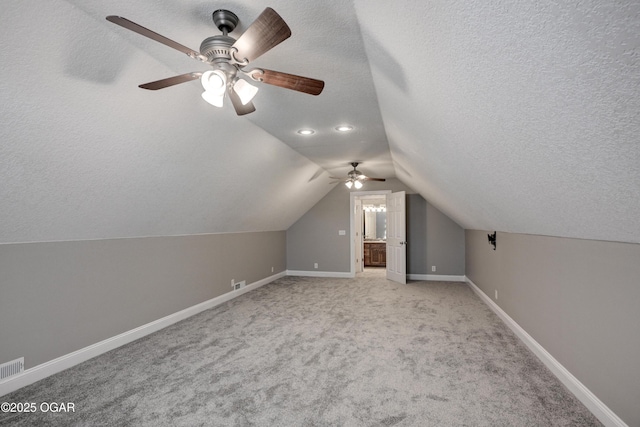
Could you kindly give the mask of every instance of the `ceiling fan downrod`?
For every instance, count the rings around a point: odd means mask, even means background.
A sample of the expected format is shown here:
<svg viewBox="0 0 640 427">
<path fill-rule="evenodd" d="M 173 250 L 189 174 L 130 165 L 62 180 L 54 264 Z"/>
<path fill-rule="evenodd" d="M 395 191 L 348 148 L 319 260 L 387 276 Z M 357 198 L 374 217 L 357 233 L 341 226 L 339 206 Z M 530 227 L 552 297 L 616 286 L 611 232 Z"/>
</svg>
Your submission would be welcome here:
<svg viewBox="0 0 640 427">
<path fill-rule="evenodd" d="M 232 59 L 231 47 L 237 40 L 227 35 L 234 30 L 239 22 L 239 18 L 233 13 L 224 9 L 220 9 L 213 12 L 212 17 L 213 21 L 216 26 L 223 34 L 209 37 L 203 40 L 200 47 L 200 53 L 206 57 L 208 63 L 229 63 Z"/>
</svg>

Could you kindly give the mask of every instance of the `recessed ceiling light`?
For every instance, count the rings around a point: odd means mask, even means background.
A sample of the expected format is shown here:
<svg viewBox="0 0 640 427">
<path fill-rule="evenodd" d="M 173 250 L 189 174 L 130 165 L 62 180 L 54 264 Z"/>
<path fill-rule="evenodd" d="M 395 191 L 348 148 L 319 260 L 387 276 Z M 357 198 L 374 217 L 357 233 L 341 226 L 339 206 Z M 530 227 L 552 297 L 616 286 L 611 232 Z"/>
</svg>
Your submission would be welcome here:
<svg viewBox="0 0 640 427">
<path fill-rule="evenodd" d="M 303 135 L 311 135 L 315 133 L 315 131 L 311 129 L 301 129 L 297 131 L 298 134 Z"/>
<path fill-rule="evenodd" d="M 336 130 L 341 132 L 345 132 L 353 130 L 353 126 L 347 125 L 342 125 L 335 128 Z"/>
</svg>

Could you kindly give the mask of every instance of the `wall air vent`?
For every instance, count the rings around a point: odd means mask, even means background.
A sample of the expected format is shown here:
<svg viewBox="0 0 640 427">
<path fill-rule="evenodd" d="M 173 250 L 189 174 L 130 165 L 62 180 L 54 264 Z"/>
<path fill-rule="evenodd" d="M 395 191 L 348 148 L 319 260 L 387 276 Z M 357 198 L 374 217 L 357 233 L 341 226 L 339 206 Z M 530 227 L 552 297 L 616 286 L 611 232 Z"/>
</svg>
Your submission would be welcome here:
<svg viewBox="0 0 640 427">
<path fill-rule="evenodd" d="M 17 359 L 0 365 L 0 381 L 23 372 L 24 370 L 24 357 Z"/>
</svg>

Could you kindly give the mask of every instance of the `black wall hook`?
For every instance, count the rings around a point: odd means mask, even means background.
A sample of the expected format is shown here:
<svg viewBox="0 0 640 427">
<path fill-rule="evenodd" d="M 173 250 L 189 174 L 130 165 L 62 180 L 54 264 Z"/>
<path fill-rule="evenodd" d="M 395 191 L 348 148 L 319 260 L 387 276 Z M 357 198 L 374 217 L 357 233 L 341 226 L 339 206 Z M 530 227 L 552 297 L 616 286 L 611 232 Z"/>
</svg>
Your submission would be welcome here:
<svg viewBox="0 0 640 427">
<path fill-rule="evenodd" d="M 491 245 L 493 245 L 493 250 L 496 250 L 496 233 L 495 230 L 493 234 L 488 234 L 488 240 Z"/>
</svg>

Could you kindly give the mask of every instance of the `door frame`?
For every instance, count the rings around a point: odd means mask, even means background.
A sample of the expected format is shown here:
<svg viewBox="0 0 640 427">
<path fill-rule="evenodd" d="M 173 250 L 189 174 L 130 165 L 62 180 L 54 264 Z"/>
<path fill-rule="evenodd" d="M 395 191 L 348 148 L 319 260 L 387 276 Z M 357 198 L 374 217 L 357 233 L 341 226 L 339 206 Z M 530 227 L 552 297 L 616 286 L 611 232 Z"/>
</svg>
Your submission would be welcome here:
<svg viewBox="0 0 640 427">
<path fill-rule="evenodd" d="M 355 199 L 375 195 L 384 195 L 391 194 L 393 190 L 378 190 L 376 191 L 358 191 L 350 192 L 350 241 L 350 277 L 355 277 L 356 274 L 355 257 L 356 248 L 355 247 L 356 233 L 357 231 L 355 213 Z M 361 217 L 357 220 L 361 221 Z"/>
<path fill-rule="evenodd" d="M 362 230 L 362 227 L 357 227 L 354 234 L 354 239 L 353 239 L 355 251 L 354 257 L 355 269 L 356 274 L 364 271 L 364 236 L 363 232 L 358 233 L 358 229 Z M 362 209 L 362 199 L 358 197 L 354 197 L 354 225 L 359 225 L 363 223 L 359 219 L 363 217 L 364 213 Z"/>
</svg>

